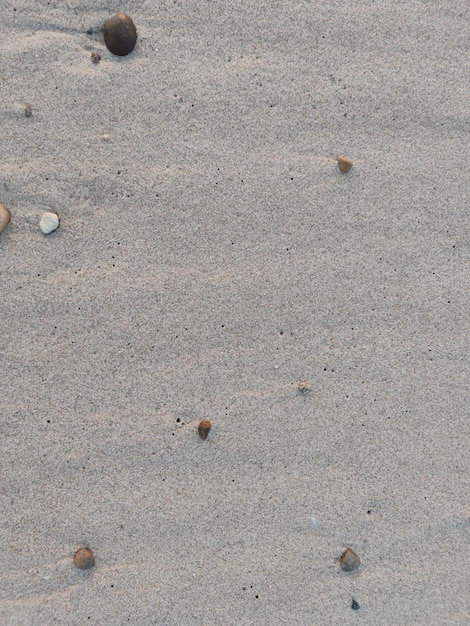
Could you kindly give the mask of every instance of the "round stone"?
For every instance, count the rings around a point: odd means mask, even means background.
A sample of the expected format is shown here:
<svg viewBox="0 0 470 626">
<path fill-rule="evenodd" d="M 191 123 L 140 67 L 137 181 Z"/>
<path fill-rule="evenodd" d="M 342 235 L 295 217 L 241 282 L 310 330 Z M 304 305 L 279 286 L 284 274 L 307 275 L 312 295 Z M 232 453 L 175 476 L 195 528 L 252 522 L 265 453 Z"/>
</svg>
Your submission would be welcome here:
<svg viewBox="0 0 470 626">
<path fill-rule="evenodd" d="M 86 570 L 91 568 L 95 565 L 95 561 L 94 556 L 92 552 L 89 548 L 80 548 L 75 554 L 73 558 L 73 562 L 75 567 L 82 570 Z"/>
<path fill-rule="evenodd" d="M 208 435 L 211 428 L 211 422 L 208 420 L 203 420 L 199 423 L 198 428 L 198 432 L 201 439 L 206 439 Z"/>
<path fill-rule="evenodd" d="M 104 37 L 105 43 L 110 52 L 119 56 L 124 56 L 130 53 L 135 47 L 137 37 L 136 28 L 131 18 L 127 15 L 123 13 L 118 13 L 107 19 L 104 26 Z"/>
<path fill-rule="evenodd" d="M 7 226 L 11 218 L 9 210 L 2 204 L 0 202 L 0 233 L 4 231 Z"/>
<path fill-rule="evenodd" d="M 57 214 L 49 212 L 45 212 L 42 216 L 39 223 L 40 230 L 45 234 L 49 234 L 57 229 L 59 225 L 59 218 Z"/>
<path fill-rule="evenodd" d="M 342 156 L 338 156 L 337 159 L 338 166 L 341 172 L 345 173 L 347 172 L 352 168 L 353 164 L 352 160 L 346 157 Z"/>
<path fill-rule="evenodd" d="M 359 556 L 354 553 L 349 547 L 343 553 L 340 558 L 340 565 L 343 571 L 348 572 L 354 571 L 358 568 L 360 564 L 360 560 Z"/>
</svg>

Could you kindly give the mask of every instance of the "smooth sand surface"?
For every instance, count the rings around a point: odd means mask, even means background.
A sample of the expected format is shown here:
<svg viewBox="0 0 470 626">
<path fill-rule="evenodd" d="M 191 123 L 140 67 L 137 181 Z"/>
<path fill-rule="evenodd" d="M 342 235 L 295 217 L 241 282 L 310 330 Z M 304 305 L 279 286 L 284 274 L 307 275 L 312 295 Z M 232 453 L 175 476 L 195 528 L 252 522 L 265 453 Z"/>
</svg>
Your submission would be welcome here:
<svg viewBox="0 0 470 626">
<path fill-rule="evenodd" d="M 79 1 L 7 0 L 1 4 L 0 200 L 11 212 L 12 220 L 0 237 L 1 625 L 231 625 L 469 624 L 469 252 L 469 6 L 466 0 L 275 0 Z M 121 10 L 131 14 L 138 31 L 137 47 L 128 57 L 115 57 L 105 48 L 101 29 L 107 16 Z M 97 566 L 85 572 L 73 567 L 73 554 L 83 545 L 93 549 Z M 59 213 L 60 229 L 45 237 L 38 228 L 43 211 Z M 338 559 L 347 547 L 362 558 L 358 572 L 342 572 Z M 351 172 L 342 175 L 334 159 L 341 153 L 355 162 Z M 210 419 L 213 427 L 205 442 L 196 433 L 199 420 Z"/>
</svg>

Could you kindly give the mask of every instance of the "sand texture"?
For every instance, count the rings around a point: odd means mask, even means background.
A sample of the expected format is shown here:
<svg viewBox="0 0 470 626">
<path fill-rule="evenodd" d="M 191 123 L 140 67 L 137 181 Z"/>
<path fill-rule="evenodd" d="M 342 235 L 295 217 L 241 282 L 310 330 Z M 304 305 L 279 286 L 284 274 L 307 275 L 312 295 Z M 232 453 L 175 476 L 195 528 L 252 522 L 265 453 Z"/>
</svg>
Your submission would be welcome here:
<svg viewBox="0 0 470 626">
<path fill-rule="evenodd" d="M 0 5 L 0 201 L 12 216 L 0 238 L 0 624 L 8 626 L 98 625 L 175 626 L 469 625 L 469 334 L 470 330 L 469 199 L 470 6 L 466 0 L 158 0 L 4 0 Z M 100 32 L 107 17 L 120 10 L 130 14 L 137 28 L 137 45 L 129 56 L 112 56 Z M 96 565 L 84 571 L 74 567 L 73 556 L 81 546 L 92 549 Z M 45 236 L 38 227 L 44 211 L 59 215 L 59 229 Z M 359 569 L 344 572 L 338 560 L 348 547 L 361 559 Z M 338 154 L 353 160 L 352 170 L 342 174 L 336 161 Z M 212 422 L 207 439 L 197 435 L 200 420 Z"/>
</svg>

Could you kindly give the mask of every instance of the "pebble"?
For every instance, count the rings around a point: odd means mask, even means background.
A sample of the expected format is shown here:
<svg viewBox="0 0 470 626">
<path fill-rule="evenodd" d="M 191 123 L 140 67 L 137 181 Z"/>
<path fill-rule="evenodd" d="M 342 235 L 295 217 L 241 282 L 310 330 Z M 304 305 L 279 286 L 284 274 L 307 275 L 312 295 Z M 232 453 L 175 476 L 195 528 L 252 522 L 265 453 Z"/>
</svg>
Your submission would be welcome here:
<svg viewBox="0 0 470 626">
<path fill-rule="evenodd" d="M 208 435 L 211 428 L 211 422 L 208 420 L 203 420 L 199 423 L 198 427 L 198 431 L 199 435 L 203 440 L 207 438 Z"/>
<path fill-rule="evenodd" d="M 94 64 L 96 64 L 100 62 L 101 58 L 100 54 L 97 52 L 95 51 L 91 53 L 91 59 Z"/>
<path fill-rule="evenodd" d="M 4 231 L 8 224 L 11 218 L 10 212 L 9 211 L 4 205 L 0 203 L 0 233 Z"/>
<path fill-rule="evenodd" d="M 95 561 L 93 553 L 89 548 L 80 548 L 75 554 L 73 558 L 73 562 L 75 567 L 79 569 L 84 570 L 91 569 L 95 565 Z"/>
<path fill-rule="evenodd" d="M 340 558 L 340 565 L 343 571 L 348 572 L 354 571 L 359 568 L 360 562 L 360 558 L 349 548 L 343 552 Z"/>
<path fill-rule="evenodd" d="M 25 118 L 26 116 L 28 118 L 32 116 L 32 109 L 31 105 L 27 104 L 25 107 L 24 112 Z"/>
<path fill-rule="evenodd" d="M 119 56 L 124 56 L 130 53 L 135 47 L 137 37 L 135 24 L 130 17 L 123 13 L 118 13 L 107 19 L 103 30 L 105 43 L 110 52 Z"/>
<path fill-rule="evenodd" d="M 347 172 L 352 168 L 353 164 L 352 160 L 346 157 L 342 156 L 338 156 L 337 159 L 338 166 L 341 172 L 345 173 Z"/>
<path fill-rule="evenodd" d="M 39 223 L 40 230 L 45 234 L 49 234 L 57 229 L 59 225 L 59 218 L 57 214 L 49 212 L 45 212 L 42 216 Z"/>
<path fill-rule="evenodd" d="M 351 608 L 354 610 L 359 610 L 360 608 L 360 606 L 357 601 L 353 598 L 352 599 Z"/>
</svg>

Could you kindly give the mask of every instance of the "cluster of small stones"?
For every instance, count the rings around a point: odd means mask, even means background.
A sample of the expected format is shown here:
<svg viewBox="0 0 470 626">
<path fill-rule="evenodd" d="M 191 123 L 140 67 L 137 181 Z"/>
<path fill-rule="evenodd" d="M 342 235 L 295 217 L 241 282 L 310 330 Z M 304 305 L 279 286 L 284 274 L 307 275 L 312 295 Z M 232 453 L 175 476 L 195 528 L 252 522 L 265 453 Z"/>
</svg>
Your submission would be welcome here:
<svg viewBox="0 0 470 626">
<path fill-rule="evenodd" d="M 135 25 L 130 17 L 123 13 L 118 13 L 107 20 L 103 29 L 105 44 L 112 54 L 119 56 L 124 56 L 128 54 L 134 49 L 137 37 Z M 87 570 L 95 567 L 95 559 L 92 551 L 88 548 L 80 548 L 73 557 L 73 563 L 76 568 L 82 570 Z M 349 548 L 344 551 L 339 560 L 341 569 L 346 572 L 356 571 L 360 565 L 360 558 Z M 46 212 L 42 215 L 39 225 L 42 232 L 48 234 L 56 230 L 59 225 L 59 219 L 56 213 Z M 0 234 L 6 228 L 11 218 L 10 213 L 4 205 L 0 203 Z M 207 439 L 211 428 L 211 421 L 202 419 L 198 426 L 199 437 L 203 440 Z M 337 156 L 337 163 L 341 172 L 346 173 L 352 168 L 353 162 L 349 158 L 342 156 Z M 297 384 L 297 389 L 302 395 L 311 392 L 311 385 L 306 381 L 302 381 Z M 97 52 L 92 52 L 91 57 L 92 62 L 96 64 L 100 62 L 102 56 Z M 28 103 L 23 111 L 26 118 L 32 117 L 32 107 Z M 360 607 L 353 598 L 352 608 L 356 610 Z M 109 140 L 109 135 L 103 135 L 103 140 Z"/>
<path fill-rule="evenodd" d="M 57 214 L 49 212 L 45 212 L 42 216 L 39 223 L 39 228 L 43 234 L 48 234 L 54 231 L 58 228 L 59 224 L 59 218 Z M 8 209 L 2 204 L 0 204 L 0 234 L 4 231 L 11 219 L 11 215 Z"/>
</svg>

